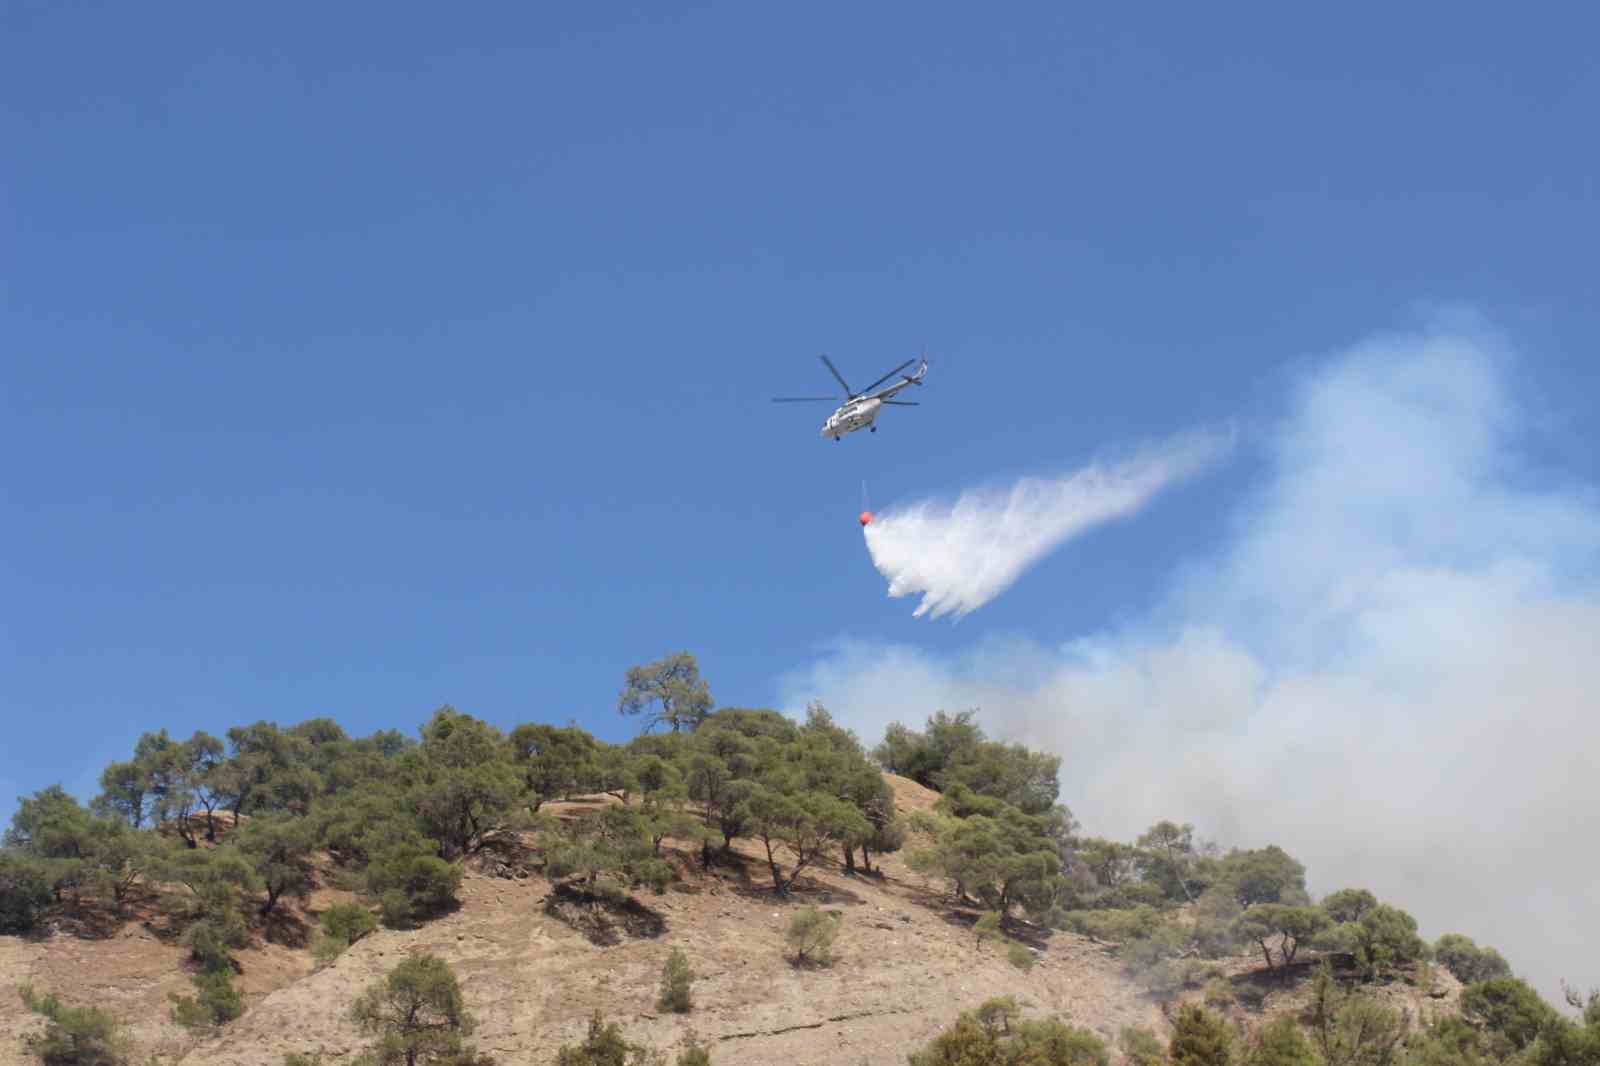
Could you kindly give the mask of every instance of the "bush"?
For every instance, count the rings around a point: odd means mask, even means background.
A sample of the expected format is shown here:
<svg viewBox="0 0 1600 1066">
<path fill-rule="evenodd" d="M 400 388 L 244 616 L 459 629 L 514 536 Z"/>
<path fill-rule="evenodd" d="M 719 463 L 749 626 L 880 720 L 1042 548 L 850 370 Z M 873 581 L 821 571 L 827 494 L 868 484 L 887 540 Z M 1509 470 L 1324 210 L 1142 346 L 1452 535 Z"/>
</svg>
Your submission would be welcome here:
<svg viewBox="0 0 1600 1066">
<path fill-rule="evenodd" d="M 1010 964 L 1024 971 L 1031 970 L 1037 961 L 1035 954 L 1023 944 L 1014 941 L 1009 944 L 1007 951 L 1007 959 Z"/>
<path fill-rule="evenodd" d="M 794 954 L 796 964 L 828 965 L 831 961 L 831 947 L 837 933 L 839 923 L 837 919 L 819 910 L 814 906 L 807 906 L 794 914 L 787 931 L 787 941 Z"/>
<path fill-rule="evenodd" d="M 659 1009 L 685 1014 L 692 1009 L 691 986 L 694 976 L 687 959 L 681 949 L 673 948 L 664 965 L 657 1005 Z"/>
<path fill-rule="evenodd" d="M 652 857 L 640 860 L 631 864 L 629 871 L 635 883 L 647 885 L 658 895 L 664 894 L 673 877 L 672 867 L 664 860 Z"/>
<path fill-rule="evenodd" d="M 457 894 L 462 877 L 461 866 L 408 847 L 399 847 L 387 851 L 370 863 L 366 871 L 367 890 L 383 902 L 383 924 L 401 929 L 414 920 L 448 911 L 457 905 Z M 403 908 L 391 901 L 391 894 L 396 892 L 404 898 L 405 904 Z"/>
<path fill-rule="evenodd" d="M 1126 1026 L 1121 1031 L 1117 1040 L 1125 1061 L 1130 1066 L 1160 1066 L 1165 1060 L 1166 1050 L 1153 1032 L 1143 1027 Z"/>
<path fill-rule="evenodd" d="M 366 906 L 351 901 L 331 904 L 320 916 L 319 921 L 322 931 L 328 936 L 352 944 L 377 927 L 377 919 Z"/>
<path fill-rule="evenodd" d="M 691 1031 L 685 1038 L 684 1046 L 675 1062 L 675 1066 L 711 1066 L 711 1061 L 709 1049 L 700 1043 L 695 1033 Z"/>
<path fill-rule="evenodd" d="M 1251 1037 L 1242 1059 L 1243 1066 L 1319 1066 L 1319 1060 L 1309 1041 L 1292 1017 L 1278 1017 L 1259 1028 Z"/>
<path fill-rule="evenodd" d="M 197 991 L 195 995 L 180 997 L 175 994 L 169 994 L 173 1002 L 172 1018 L 178 1024 L 191 1029 L 216 1027 L 235 1019 L 243 1013 L 242 997 L 232 984 L 231 969 L 219 967 L 203 971 L 192 979 Z"/>
<path fill-rule="evenodd" d="M 1174 1066 L 1228 1066 L 1231 1056 L 1231 1036 L 1225 1021 L 1215 1013 L 1200 1006 L 1191 1004 L 1180 1009 L 1174 1024 L 1174 1031 L 1169 1046 L 1169 1056 Z"/>
<path fill-rule="evenodd" d="M 328 965 L 337 959 L 349 946 L 348 942 L 341 938 L 332 936 L 319 932 L 314 937 L 311 946 L 311 951 L 318 968 Z"/>
<path fill-rule="evenodd" d="M 562 1046 L 557 1052 L 556 1066 L 638 1066 L 659 1061 L 659 1056 L 648 1047 L 628 1043 L 615 1023 L 605 1023 L 598 1009 L 591 1018 L 586 1038 L 582 1044 Z"/>
<path fill-rule="evenodd" d="M 1219 977 L 1207 980 L 1203 992 L 1203 1001 L 1207 1007 L 1219 1010 L 1232 1006 L 1236 1001 L 1236 997 L 1233 987 L 1227 979 Z"/>
<path fill-rule="evenodd" d="M 412 922 L 412 908 L 410 900 L 404 892 L 396 887 L 383 892 L 380 899 L 380 911 L 382 924 L 387 928 L 396 929 L 409 928 Z"/>
<path fill-rule="evenodd" d="M 10 852 L 0 852 L 0 934 L 17 934 L 29 932 L 35 927 L 41 913 L 52 901 L 52 888 L 37 863 Z"/>
<path fill-rule="evenodd" d="M 1108 1066 L 1109 1052 L 1097 1035 L 1086 1029 L 1077 1028 L 1055 1019 L 1017 1021 L 1017 1007 L 1013 1000 L 991 1000 L 974 1012 L 966 1012 L 923 1049 L 910 1055 L 911 1066 L 1007 1066 L 1013 1064 L 1032 1066 Z"/>
<path fill-rule="evenodd" d="M 19 989 L 21 998 L 28 1009 L 49 1019 L 44 1033 L 24 1038 L 24 1049 L 47 1066 L 122 1066 L 126 1062 L 127 1042 L 114 1018 L 106 1012 L 90 1007 L 71 1007 L 64 1004 L 52 993 L 39 998 L 28 984 Z"/>
</svg>

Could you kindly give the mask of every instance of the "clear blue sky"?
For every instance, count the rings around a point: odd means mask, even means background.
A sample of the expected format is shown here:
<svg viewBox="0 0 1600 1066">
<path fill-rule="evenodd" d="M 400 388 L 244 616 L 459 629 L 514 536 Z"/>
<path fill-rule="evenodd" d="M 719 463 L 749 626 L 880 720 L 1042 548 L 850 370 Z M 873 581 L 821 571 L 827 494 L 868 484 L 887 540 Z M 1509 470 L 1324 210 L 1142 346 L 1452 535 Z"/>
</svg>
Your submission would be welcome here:
<svg viewBox="0 0 1600 1066">
<path fill-rule="evenodd" d="M 1254 453 L 1162 499 L 1139 519 L 1077 541 L 960 626 L 912 619 L 909 601 L 887 601 L 854 522 L 864 478 L 876 504 L 1073 464 L 1101 450 L 1233 418 L 1247 427 L 1275 415 L 1287 371 L 1438 303 L 1471 305 L 1513 336 L 1525 356 L 1519 382 L 1549 415 L 1543 457 L 1570 476 L 1600 480 L 1591 416 L 1600 400 L 1597 15 L 1584 5 L 760 5 L 343 4 L 187 7 L 15 2 L 0 17 L 0 714 L 0 803 L 59 779 L 81 792 L 142 733 L 331 714 L 355 732 L 418 724 L 442 702 L 501 723 L 573 718 L 613 739 L 632 732 L 614 704 L 625 667 L 682 647 L 695 651 L 722 704 L 770 704 L 778 677 L 842 635 L 952 649 L 994 633 L 1056 642 L 1142 609 L 1181 561 L 1222 536 L 1227 503 L 1251 482 Z M 919 408 L 889 413 L 880 432 L 832 444 L 816 436 L 825 408 L 771 406 L 768 396 L 828 392 L 818 351 L 864 382 L 926 346 L 934 362 Z"/>
</svg>

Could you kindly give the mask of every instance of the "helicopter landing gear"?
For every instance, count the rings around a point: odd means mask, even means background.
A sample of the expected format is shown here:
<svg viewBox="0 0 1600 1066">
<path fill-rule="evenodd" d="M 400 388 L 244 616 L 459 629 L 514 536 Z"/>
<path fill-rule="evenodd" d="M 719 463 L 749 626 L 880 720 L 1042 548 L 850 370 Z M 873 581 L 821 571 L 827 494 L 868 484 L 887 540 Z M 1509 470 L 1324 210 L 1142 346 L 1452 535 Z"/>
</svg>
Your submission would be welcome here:
<svg viewBox="0 0 1600 1066">
<path fill-rule="evenodd" d="M 870 427 L 869 426 L 870 432 L 875 433 L 877 432 L 877 428 L 875 425 Z"/>
</svg>

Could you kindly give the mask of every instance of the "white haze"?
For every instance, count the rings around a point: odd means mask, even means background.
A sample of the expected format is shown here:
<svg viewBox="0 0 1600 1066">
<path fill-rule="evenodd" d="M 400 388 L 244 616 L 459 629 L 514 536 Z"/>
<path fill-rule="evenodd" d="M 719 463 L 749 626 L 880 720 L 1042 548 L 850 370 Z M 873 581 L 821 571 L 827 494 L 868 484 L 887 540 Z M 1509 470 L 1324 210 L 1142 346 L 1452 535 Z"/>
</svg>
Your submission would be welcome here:
<svg viewBox="0 0 1600 1066">
<path fill-rule="evenodd" d="M 1600 591 L 1594 580 L 1600 549 L 1600 505 L 1590 486 L 1538 487 L 1513 450 L 1527 417 L 1511 400 L 1506 357 L 1471 331 L 1378 339 L 1336 359 L 1303 381 L 1269 447 L 1271 471 L 1253 499 L 1238 510 L 1230 546 L 1173 578 L 1164 606 L 1135 625 L 1050 648 L 1022 639 L 991 640 L 947 660 L 912 647 L 844 644 L 780 683 L 789 708 L 818 697 L 872 743 L 890 720 L 919 724 L 932 710 L 977 707 L 989 733 L 1062 754 L 1063 796 L 1090 832 L 1128 839 L 1162 817 L 1193 821 L 1202 835 L 1237 846 L 1283 845 L 1307 864 L 1314 893 L 1362 885 L 1417 915 L 1428 938 L 1455 930 L 1497 947 L 1549 997 L 1559 998 L 1559 980 L 1600 986 Z"/>
<path fill-rule="evenodd" d="M 988 603 L 1016 581 L 1029 567 L 1071 538 L 1105 522 L 1133 514 L 1163 488 L 1203 468 L 1223 450 L 1224 437 L 1193 434 L 1115 463 L 1099 463 L 1053 478 L 1024 477 L 1007 489 L 975 489 L 964 492 L 953 502 L 923 501 L 879 513 L 863 531 L 874 565 L 889 581 L 888 596 L 923 595 L 914 616 L 964 615 Z"/>
</svg>

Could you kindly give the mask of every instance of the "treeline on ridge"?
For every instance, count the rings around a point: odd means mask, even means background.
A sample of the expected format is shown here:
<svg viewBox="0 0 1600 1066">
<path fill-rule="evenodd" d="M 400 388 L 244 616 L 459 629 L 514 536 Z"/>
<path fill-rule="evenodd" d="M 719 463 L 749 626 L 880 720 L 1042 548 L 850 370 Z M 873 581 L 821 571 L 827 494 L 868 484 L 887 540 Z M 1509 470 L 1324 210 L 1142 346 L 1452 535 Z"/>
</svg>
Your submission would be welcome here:
<svg viewBox="0 0 1600 1066">
<path fill-rule="evenodd" d="M 141 736 L 129 758 L 105 767 L 100 792 L 86 808 L 57 785 L 23 799 L 0 849 L 0 933 L 23 933 L 62 908 L 102 908 L 114 914 L 153 900 L 166 911 L 197 964 L 194 994 L 174 1001 L 174 1018 L 191 1027 L 223 1025 L 244 1009 L 232 986 L 233 952 L 273 924 L 284 900 L 305 897 L 319 870 L 368 902 L 327 907 L 313 949 L 327 959 L 377 925 L 412 926 L 456 907 L 465 863 L 481 857 L 531 862 L 559 887 L 594 899 L 665 890 L 688 860 L 712 868 L 741 840 L 756 847 L 775 895 L 786 896 L 806 871 L 824 863 L 872 877 L 879 856 L 904 850 L 910 868 L 945 881 L 952 901 L 976 912 L 975 935 L 1000 941 L 1066 929 L 1111 945 L 1132 975 L 1161 1000 L 1216 981 L 1218 960 L 1252 949 L 1268 970 L 1294 966 L 1307 948 L 1340 963 L 1353 981 L 1426 980 L 1429 965 L 1442 965 L 1493 1002 L 1532 994 L 1495 951 L 1453 934 L 1426 945 L 1412 916 L 1358 888 L 1311 901 L 1302 864 L 1278 847 L 1224 850 L 1196 840 L 1192 826 L 1163 820 L 1129 843 L 1087 836 L 1060 799 L 1059 757 L 989 740 L 971 712 L 934 714 L 920 731 L 895 723 L 871 752 L 816 705 L 801 723 L 773 711 L 714 707 L 692 656 L 682 653 L 628 670 L 618 709 L 647 719 L 647 731 L 624 744 L 603 743 L 581 728 L 528 722 L 506 731 L 449 707 L 439 709 L 412 738 L 393 730 L 354 738 L 326 717 L 281 727 L 268 721 L 180 739 L 161 729 Z M 883 770 L 906 776 L 941 793 L 933 809 L 901 817 Z M 999 1048 L 1011 1047 L 1010 1014 L 1001 1009 L 971 1020 L 964 1031 Z M 549 804 L 600 793 L 615 800 L 552 817 Z M 1025 969 L 1034 954 L 1013 941 L 1011 959 Z"/>
</svg>

